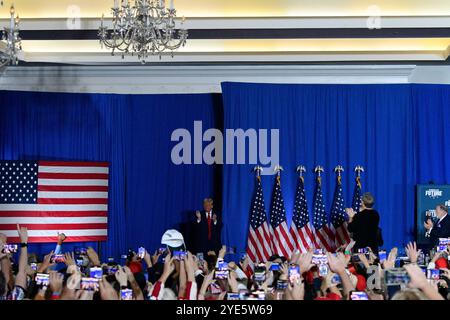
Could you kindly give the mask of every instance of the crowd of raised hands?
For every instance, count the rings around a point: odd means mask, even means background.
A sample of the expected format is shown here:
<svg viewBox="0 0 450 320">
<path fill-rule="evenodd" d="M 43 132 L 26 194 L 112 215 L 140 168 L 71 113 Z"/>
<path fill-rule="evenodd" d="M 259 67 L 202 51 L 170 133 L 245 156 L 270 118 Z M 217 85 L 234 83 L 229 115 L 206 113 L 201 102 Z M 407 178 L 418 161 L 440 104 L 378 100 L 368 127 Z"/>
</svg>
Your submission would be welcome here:
<svg viewBox="0 0 450 320">
<path fill-rule="evenodd" d="M 301 253 L 296 251 L 287 259 L 274 255 L 269 261 L 252 264 L 244 253 L 234 261 L 224 245 L 220 251 L 194 255 L 188 251 L 181 253 L 170 248 L 159 248 L 152 256 L 143 247 L 141 252 L 130 251 L 122 263 L 118 263 L 111 258 L 103 263 L 93 248 L 79 251 L 62 253 L 62 245 L 65 239 L 63 234 L 59 235 L 56 249 L 40 260 L 33 254 L 28 254 L 28 229 L 18 226 L 17 231 L 21 242 L 16 253 L 2 250 L 0 254 L 0 300 L 206 300 L 406 300 L 430 299 L 435 300 L 445 300 L 449 295 L 450 273 L 448 269 L 448 249 L 431 253 L 430 261 L 423 261 L 423 255 L 414 242 L 406 246 L 404 256 L 399 256 L 398 248 L 394 248 L 384 257 L 381 252 L 375 255 L 371 250 L 352 250 L 353 242 L 333 253 L 317 250 Z M 7 247 L 8 238 L 0 233 L 0 248 Z"/>
</svg>

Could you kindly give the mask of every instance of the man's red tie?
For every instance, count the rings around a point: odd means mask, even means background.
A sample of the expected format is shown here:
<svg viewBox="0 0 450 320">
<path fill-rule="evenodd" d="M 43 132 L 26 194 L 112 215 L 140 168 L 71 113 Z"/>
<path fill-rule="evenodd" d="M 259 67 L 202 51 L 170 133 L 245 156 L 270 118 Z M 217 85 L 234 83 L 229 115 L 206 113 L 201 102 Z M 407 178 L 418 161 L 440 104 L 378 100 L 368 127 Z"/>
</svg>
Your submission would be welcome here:
<svg viewBox="0 0 450 320">
<path fill-rule="evenodd" d="M 212 231 L 211 228 L 211 217 L 209 212 L 208 215 L 207 219 L 208 227 L 208 240 L 211 240 Z"/>
</svg>

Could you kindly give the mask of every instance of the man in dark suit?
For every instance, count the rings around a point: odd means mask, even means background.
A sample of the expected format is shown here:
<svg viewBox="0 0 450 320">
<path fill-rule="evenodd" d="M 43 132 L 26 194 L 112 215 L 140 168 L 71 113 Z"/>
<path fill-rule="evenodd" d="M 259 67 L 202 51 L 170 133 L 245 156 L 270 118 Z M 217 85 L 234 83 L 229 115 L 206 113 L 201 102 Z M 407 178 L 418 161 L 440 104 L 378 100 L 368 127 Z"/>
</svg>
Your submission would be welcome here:
<svg viewBox="0 0 450 320">
<path fill-rule="evenodd" d="M 348 225 L 348 231 L 352 233 L 352 239 L 356 242 L 353 248 L 356 250 L 362 248 L 370 247 L 374 253 L 378 253 L 378 248 L 380 244 L 379 224 L 380 218 L 378 212 L 372 208 L 375 202 L 374 198 L 371 193 L 366 192 L 363 196 L 359 213 L 355 213 L 353 209 L 346 209 L 349 218 Z"/>
<path fill-rule="evenodd" d="M 424 226 L 426 230 L 426 236 L 430 238 L 430 242 L 433 246 L 439 244 L 439 238 L 450 238 L 450 218 L 448 214 L 448 209 L 445 205 L 439 204 L 441 205 L 436 206 L 436 216 L 438 220 L 436 223 L 433 223 L 431 219 L 428 219 L 425 223 L 424 221 Z"/>
<path fill-rule="evenodd" d="M 221 247 L 221 236 L 222 222 L 217 213 L 213 209 L 213 200 L 209 198 L 203 200 L 203 206 L 204 210 L 200 211 L 196 211 L 196 216 L 195 227 L 194 229 L 196 233 L 196 246 L 197 252 L 203 252 L 206 257 L 207 251 L 218 251 Z"/>
</svg>

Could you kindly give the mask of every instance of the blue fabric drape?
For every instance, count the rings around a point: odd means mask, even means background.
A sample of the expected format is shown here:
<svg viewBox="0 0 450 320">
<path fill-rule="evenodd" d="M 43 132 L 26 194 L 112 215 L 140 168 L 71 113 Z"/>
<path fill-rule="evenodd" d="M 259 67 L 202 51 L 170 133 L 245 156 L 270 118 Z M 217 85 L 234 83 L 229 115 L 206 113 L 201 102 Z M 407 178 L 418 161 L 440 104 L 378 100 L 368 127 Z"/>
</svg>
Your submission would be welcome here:
<svg viewBox="0 0 450 320">
<path fill-rule="evenodd" d="M 415 184 L 433 180 L 437 183 L 450 183 L 448 148 L 450 136 L 449 118 L 450 86 L 441 85 L 300 85 L 224 83 L 222 87 L 224 106 L 224 127 L 234 129 L 280 129 L 280 164 L 286 169 L 282 175 L 282 186 L 289 224 L 292 218 L 296 178 L 295 167 L 301 163 L 307 167 L 305 181 L 309 208 L 312 212 L 312 195 L 314 183 L 313 166 L 322 165 L 325 169 L 323 184 L 324 199 L 329 213 L 335 182 L 334 167 L 339 164 L 344 166 L 343 184 L 346 203 L 350 207 L 354 181 L 353 168 L 358 164 L 363 165 L 366 171 L 362 176 L 363 190 L 372 192 L 376 199 L 376 209 L 380 211 L 385 246 L 403 245 L 414 236 L 414 214 Z M 223 165 L 223 206 L 225 225 L 223 241 L 244 251 L 247 236 L 249 204 L 254 187 L 252 169 L 254 165 Z M 274 176 L 262 176 L 265 202 L 269 204 Z"/>
<path fill-rule="evenodd" d="M 170 151 L 175 143 L 170 141 L 171 132 L 179 127 L 192 131 L 194 121 L 201 120 L 204 128 L 251 128 L 280 129 L 280 162 L 285 170 L 282 176 L 282 187 L 289 224 L 291 220 L 296 180 L 295 167 L 302 163 L 309 169 L 305 177 L 308 203 L 311 211 L 314 176 L 312 170 L 317 163 L 325 167 L 323 182 L 324 199 L 329 211 L 334 185 L 333 169 L 338 163 L 345 167 L 343 185 L 346 202 L 350 206 L 354 180 L 353 167 L 359 163 L 367 169 L 362 178 L 363 190 L 373 192 L 377 200 L 376 207 L 380 212 L 386 247 L 403 244 L 414 236 L 414 212 L 415 184 L 420 183 L 450 183 L 449 143 L 450 139 L 449 115 L 450 87 L 445 85 L 281 85 L 224 83 L 222 95 L 131 95 L 0 92 L 0 159 L 45 159 L 99 161 L 110 161 L 109 240 L 102 244 L 101 255 L 118 257 L 128 249 L 143 245 L 152 249 L 158 247 L 162 233 L 169 228 L 176 227 L 188 234 L 193 211 L 201 207 L 201 200 L 208 196 L 214 197 L 216 208 L 224 214 L 223 243 L 245 250 L 250 200 L 254 186 L 252 165 L 223 165 L 223 172 L 220 166 L 195 165 L 177 166 L 170 161 Z M 264 197 L 268 209 L 274 176 L 263 176 Z M 46 253 L 55 245 L 32 245 L 31 251 Z M 74 246 L 67 244 L 65 250 Z"/>
<path fill-rule="evenodd" d="M 1 91 L 0 96 L 0 159 L 13 160 L 31 159 L 99 161 L 110 161 L 109 239 L 100 246 L 103 257 L 112 256 L 117 259 L 129 248 L 136 250 L 138 245 L 158 249 L 163 232 L 169 228 L 187 229 L 182 223 L 192 220 L 194 210 L 201 208 L 203 198 L 220 194 L 214 183 L 217 173 L 216 167 L 204 165 L 178 166 L 172 164 L 170 157 L 172 131 L 178 128 L 185 128 L 192 131 L 194 120 L 203 121 L 204 129 L 221 123 L 222 110 L 220 96 L 207 94 L 191 95 L 124 95 L 90 94 L 38 93 Z M 54 244 L 30 245 L 31 252 L 46 253 L 54 248 Z M 64 250 L 69 250 L 77 244 L 65 244 Z M 84 244 L 97 247 L 96 243 Z"/>
</svg>

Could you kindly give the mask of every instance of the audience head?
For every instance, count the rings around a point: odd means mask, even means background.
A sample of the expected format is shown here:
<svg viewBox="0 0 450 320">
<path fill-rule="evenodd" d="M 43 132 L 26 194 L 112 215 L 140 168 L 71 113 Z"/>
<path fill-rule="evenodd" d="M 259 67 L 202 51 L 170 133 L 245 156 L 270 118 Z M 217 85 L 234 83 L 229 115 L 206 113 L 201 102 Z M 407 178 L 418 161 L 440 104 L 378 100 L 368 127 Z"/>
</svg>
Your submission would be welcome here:
<svg viewBox="0 0 450 320">
<path fill-rule="evenodd" d="M 369 209 L 373 208 L 375 201 L 374 197 L 373 196 L 370 192 L 367 192 L 363 194 L 362 199 L 362 205 L 365 209 Z"/>
<path fill-rule="evenodd" d="M 443 204 L 440 204 L 436 206 L 436 216 L 439 218 L 441 218 L 445 216 L 448 212 L 448 208 L 447 206 Z"/>
</svg>

